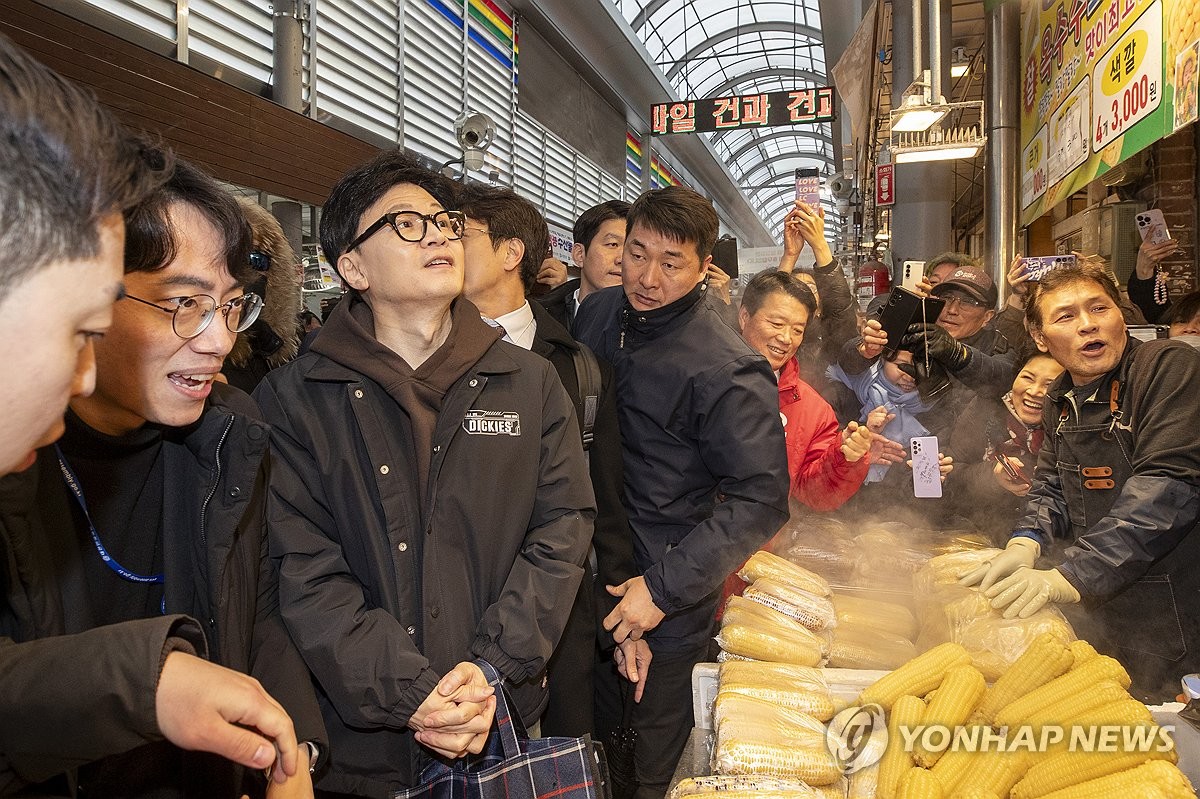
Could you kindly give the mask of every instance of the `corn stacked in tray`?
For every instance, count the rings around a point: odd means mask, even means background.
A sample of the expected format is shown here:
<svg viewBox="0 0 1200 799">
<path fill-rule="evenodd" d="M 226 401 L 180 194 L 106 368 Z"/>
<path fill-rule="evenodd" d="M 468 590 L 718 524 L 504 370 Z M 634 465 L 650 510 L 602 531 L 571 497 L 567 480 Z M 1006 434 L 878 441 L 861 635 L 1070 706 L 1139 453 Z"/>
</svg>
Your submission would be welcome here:
<svg viewBox="0 0 1200 799">
<path fill-rule="evenodd" d="M 683 780 L 670 794 L 671 799 L 686 797 L 788 797 L 845 799 L 847 787 L 840 768 L 826 742 L 826 723 L 834 715 L 834 702 L 828 683 L 818 668 L 782 663 L 728 661 L 720 666 L 719 687 L 713 708 L 715 739 L 712 758 L 713 776 Z"/>
<path fill-rule="evenodd" d="M 1065 644 L 1053 634 L 1039 635 L 990 688 L 966 649 L 955 643 L 940 644 L 884 677 L 863 692 L 859 704 L 877 703 L 887 711 L 889 739 L 878 768 L 877 795 L 880 799 L 974 798 L 1011 799 L 1112 799 L 1196 797 L 1191 785 L 1175 765 L 1177 757 L 1169 737 L 1155 725 L 1147 708 L 1128 695 L 1129 677 L 1117 660 L 1098 654 L 1084 641 Z M 921 734 L 935 728 L 952 731 L 956 739 Z M 1105 729 L 1116 731 L 1109 746 L 1094 733 Z"/>
</svg>

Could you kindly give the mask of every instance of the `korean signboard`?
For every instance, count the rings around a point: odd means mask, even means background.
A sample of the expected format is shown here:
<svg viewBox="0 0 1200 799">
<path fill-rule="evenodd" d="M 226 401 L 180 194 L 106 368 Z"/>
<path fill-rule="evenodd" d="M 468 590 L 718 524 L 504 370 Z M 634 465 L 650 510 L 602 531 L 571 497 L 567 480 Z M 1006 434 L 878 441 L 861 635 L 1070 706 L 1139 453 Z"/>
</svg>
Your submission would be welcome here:
<svg viewBox="0 0 1200 799">
<path fill-rule="evenodd" d="M 875 205 L 880 206 L 890 206 L 895 204 L 894 164 L 889 163 L 876 165 L 875 186 Z"/>
<path fill-rule="evenodd" d="M 687 100 L 677 102 L 656 104 L 651 107 L 651 134 L 656 135 L 729 130 L 741 128 L 770 127 L 831 121 L 835 119 L 834 96 L 832 87 L 820 87 L 788 91 L 716 98 Z"/>
<path fill-rule="evenodd" d="M 1195 119 L 1197 43 L 1191 15 L 1200 15 L 1200 5 L 1193 0 L 1021 0 L 1022 42 L 1021 123 L 1022 158 L 1021 201 L 1023 223 L 1028 224 L 1061 201 L 1134 154 Z"/>
</svg>

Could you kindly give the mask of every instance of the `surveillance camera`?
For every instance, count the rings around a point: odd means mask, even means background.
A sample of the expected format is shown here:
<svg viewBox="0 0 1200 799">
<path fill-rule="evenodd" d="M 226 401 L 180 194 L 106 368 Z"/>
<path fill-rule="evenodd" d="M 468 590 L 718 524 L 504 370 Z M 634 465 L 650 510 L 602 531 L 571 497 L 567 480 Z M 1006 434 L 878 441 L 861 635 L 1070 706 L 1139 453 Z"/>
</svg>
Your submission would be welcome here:
<svg viewBox="0 0 1200 799">
<path fill-rule="evenodd" d="M 454 131 L 458 142 L 464 151 L 475 150 L 483 151 L 489 147 L 495 137 L 495 124 L 488 115 L 478 112 L 465 111 L 454 121 Z"/>
</svg>

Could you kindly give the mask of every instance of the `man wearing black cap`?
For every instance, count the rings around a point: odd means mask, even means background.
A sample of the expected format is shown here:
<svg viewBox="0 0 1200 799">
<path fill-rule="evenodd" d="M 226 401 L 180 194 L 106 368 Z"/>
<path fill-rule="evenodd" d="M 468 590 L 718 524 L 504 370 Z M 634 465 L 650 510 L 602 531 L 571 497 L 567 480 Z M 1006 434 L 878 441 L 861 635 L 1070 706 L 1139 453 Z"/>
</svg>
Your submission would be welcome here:
<svg viewBox="0 0 1200 799">
<path fill-rule="evenodd" d="M 985 270 L 974 265 L 964 263 L 931 289 L 931 294 L 944 300 L 945 305 L 936 323 L 918 323 L 910 326 L 900 345 L 914 352 L 914 361 L 920 363 L 927 357 L 940 363 L 950 375 L 969 388 L 979 392 L 995 390 L 1001 394 L 1012 377 L 1013 363 L 1008 342 L 999 331 L 985 327 L 995 314 L 998 293 L 995 284 Z"/>
</svg>

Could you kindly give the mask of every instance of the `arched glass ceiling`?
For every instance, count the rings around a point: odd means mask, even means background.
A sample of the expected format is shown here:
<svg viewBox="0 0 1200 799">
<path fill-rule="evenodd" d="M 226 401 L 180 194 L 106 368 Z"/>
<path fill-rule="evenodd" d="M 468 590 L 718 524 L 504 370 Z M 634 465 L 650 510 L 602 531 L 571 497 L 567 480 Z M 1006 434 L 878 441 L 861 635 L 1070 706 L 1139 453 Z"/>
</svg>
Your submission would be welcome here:
<svg viewBox="0 0 1200 799">
<path fill-rule="evenodd" d="M 828 83 L 817 0 L 613 0 L 681 98 L 713 97 L 783 91 Z M 698 134 L 709 137 L 717 153 L 723 159 L 749 201 L 777 237 L 781 221 L 794 199 L 794 170 L 799 167 L 816 167 L 827 173 L 834 162 L 830 123 Z M 827 206 L 827 230 L 835 229 L 831 205 Z"/>
</svg>

